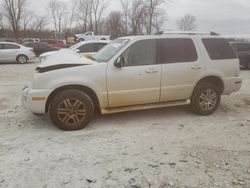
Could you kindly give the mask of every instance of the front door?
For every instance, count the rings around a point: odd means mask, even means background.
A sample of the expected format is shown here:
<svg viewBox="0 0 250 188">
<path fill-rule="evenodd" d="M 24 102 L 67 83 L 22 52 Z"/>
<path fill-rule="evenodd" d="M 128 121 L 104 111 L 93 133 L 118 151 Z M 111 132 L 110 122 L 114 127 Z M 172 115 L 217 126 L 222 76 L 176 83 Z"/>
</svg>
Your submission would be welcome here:
<svg viewBox="0 0 250 188">
<path fill-rule="evenodd" d="M 159 102 L 160 94 L 161 69 L 161 65 L 157 64 L 156 57 L 156 40 L 142 40 L 134 43 L 122 54 L 120 58 L 123 62 L 122 67 L 118 68 L 112 63 L 108 64 L 107 77 L 108 89 L 109 103 L 109 107 L 117 107 L 135 105 L 155 103 Z"/>
</svg>

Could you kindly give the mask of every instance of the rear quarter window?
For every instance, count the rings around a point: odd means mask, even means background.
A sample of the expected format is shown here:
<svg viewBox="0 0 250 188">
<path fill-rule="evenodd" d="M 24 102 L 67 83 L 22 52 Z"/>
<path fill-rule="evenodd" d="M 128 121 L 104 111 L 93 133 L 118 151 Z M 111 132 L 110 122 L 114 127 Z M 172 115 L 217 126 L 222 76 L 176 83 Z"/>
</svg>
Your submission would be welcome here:
<svg viewBox="0 0 250 188">
<path fill-rule="evenodd" d="M 209 55 L 210 59 L 215 60 L 232 59 L 236 59 L 237 57 L 233 49 L 233 48 L 226 39 L 220 38 L 203 38 L 202 41 Z"/>
</svg>

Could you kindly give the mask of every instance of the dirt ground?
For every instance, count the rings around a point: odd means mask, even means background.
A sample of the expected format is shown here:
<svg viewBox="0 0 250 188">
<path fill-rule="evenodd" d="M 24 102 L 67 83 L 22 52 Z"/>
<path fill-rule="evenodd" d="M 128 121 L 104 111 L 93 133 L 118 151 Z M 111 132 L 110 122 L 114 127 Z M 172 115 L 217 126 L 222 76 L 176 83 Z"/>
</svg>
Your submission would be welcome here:
<svg viewBox="0 0 250 188">
<path fill-rule="evenodd" d="M 75 132 L 63 132 L 57 129 L 50 121 L 48 116 L 37 117 L 22 108 L 20 101 L 20 94 L 25 82 L 30 80 L 37 63 L 26 64 L 28 65 L 10 64 L 0 65 L 0 187 L 23 188 L 41 187 L 46 188 L 76 187 L 111 188 L 129 187 L 134 188 L 159 188 L 163 187 L 198 188 L 209 188 L 213 187 L 224 188 L 230 187 L 241 188 L 250 188 L 250 71 L 241 71 L 244 83 L 240 92 L 222 98 L 222 102 L 217 112 L 209 117 L 201 117 L 193 114 L 188 106 L 125 113 L 102 116 L 98 114 L 86 129 Z"/>
</svg>

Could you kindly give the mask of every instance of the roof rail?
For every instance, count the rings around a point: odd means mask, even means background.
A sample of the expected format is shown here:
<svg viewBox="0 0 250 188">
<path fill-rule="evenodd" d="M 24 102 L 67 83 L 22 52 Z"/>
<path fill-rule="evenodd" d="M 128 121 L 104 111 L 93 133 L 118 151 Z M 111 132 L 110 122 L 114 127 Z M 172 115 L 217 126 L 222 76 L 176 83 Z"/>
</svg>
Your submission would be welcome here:
<svg viewBox="0 0 250 188">
<path fill-rule="evenodd" d="M 166 35 L 164 34 L 172 35 L 170 34 L 175 35 L 220 35 L 212 31 L 208 33 L 202 32 L 186 31 L 161 31 L 159 32 L 155 34 L 158 35 Z"/>
</svg>

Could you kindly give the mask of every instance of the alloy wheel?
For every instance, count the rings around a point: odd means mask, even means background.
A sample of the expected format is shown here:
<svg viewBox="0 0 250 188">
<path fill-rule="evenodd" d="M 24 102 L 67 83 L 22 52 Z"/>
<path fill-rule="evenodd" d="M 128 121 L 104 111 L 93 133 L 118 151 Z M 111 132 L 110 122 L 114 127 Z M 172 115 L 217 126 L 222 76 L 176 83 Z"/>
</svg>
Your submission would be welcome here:
<svg viewBox="0 0 250 188">
<path fill-rule="evenodd" d="M 67 99 L 63 101 L 58 105 L 57 112 L 58 119 L 62 122 L 70 126 L 71 126 L 75 125 L 84 121 L 87 115 L 87 112 L 85 104 L 81 101 L 77 99 L 71 98 L 72 99 Z"/>
<path fill-rule="evenodd" d="M 199 101 L 200 108 L 204 111 L 209 111 L 216 107 L 218 98 L 217 97 L 216 92 L 212 89 L 208 89 L 204 91 L 203 91 L 200 96 Z"/>
</svg>

